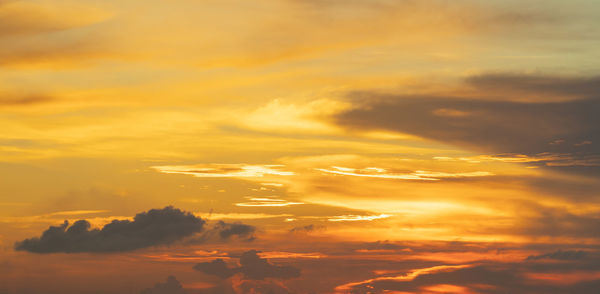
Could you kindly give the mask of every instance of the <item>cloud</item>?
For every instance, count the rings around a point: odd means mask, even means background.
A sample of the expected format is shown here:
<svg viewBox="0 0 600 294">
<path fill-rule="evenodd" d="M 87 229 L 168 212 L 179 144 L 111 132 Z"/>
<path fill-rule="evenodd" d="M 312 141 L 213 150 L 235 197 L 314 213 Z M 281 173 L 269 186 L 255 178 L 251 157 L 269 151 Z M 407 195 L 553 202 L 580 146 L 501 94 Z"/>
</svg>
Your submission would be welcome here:
<svg viewBox="0 0 600 294">
<path fill-rule="evenodd" d="M 354 104 L 354 108 L 340 113 L 334 117 L 335 123 L 352 130 L 377 131 L 394 131 L 468 148 L 475 151 L 522 154 L 529 156 L 546 152 L 570 157 L 567 166 L 584 166 L 596 161 L 600 151 L 600 133 L 600 95 L 595 94 L 600 86 L 600 78 L 596 77 L 587 78 L 538 76 L 502 75 L 483 75 L 467 79 L 469 83 L 476 85 L 475 93 L 453 96 L 445 94 L 416 96 L 383 94 L 374 92 L 357 92 L 350 95 L 349 99 Z M 528 93 L 542 96 L 555 95 L 574 95 L 577 99 L 554 101 L 516 101 L 512 99 L 519 94 L 499 91 L 497 99 L 488 98 L 491 89 L 511 89 L 516 88 Z M 557 140 L 563 140 L 564 144 L 548 144 Z M 577 145 L 586 141 L 592 144 Z"/>
<path fill-rule="evenodd" d="M 114 46 L 114 42 L 109 42 L 107 32 L 103 32 L 100 24 L 112 18 L 113 14 L 104 4 L 70 0 L 60 1 L 10 1 L 0 4 L 0 67 L 16 67 L 47 66 L 56 67 L 60 65 L 79 66 L 85 64 L 88 60 L 102 56 L 117 55 L 108 48 Z"/>
<path fill-rule="evenodd" d="M 296 202 L 279 199 L 272 197 L 246 197 L 250 202 L 235 203 L 236 206 L 245 207 L 282 207 L 294 205 L 298 205 L 305 204 L 302 202 Z"/>
<path fill-rule="evenodd" d="M 240 282 L 234 285 L 237 293 L 245 294 L 267 293 L 272 294 L 292 294 L 292 292 L 283 285 L 274 281 L 250 280 L 241 280 Z"/>
<path fill-rule="evenodd" d="M 562 251 L 564 250 L 559 250 L 554 252 L 540 255 L 532 255 L 527 257 L 526 260 L 535 260 L 546 259 L 567 260 L 576 260 L 581 259 L 587 256 L 587 252 L 579 250 L 570 250 Z"/>
<path fill-rule="evenodd" d="M 321 225 L 317 225 L 312 224 L 308 225 L 295 227 L 289 230 L 290 233 L 309 233 L 317 231 L 322 231 L 326 229 L 326 227 Z"/>
<path fill-rule="evenodd" d="M 137 214 L 132 221 L 128 220 L 114 220 L 99 229 L 90 229 L 90 223 L 85 220 L 76 221 L 71 226 L 66 220 L 61 226 L 52 226 L 42 233 L 41 237 L 37 237 L 24 240 L 15 244 L 15 250 L 37 253 L 46 253 L 63 252 L 67 253 L 86 252 L 112 252 L 129 251 L 153 246 L 170 244 L 177 241 L 202 231 L 206 222 L 192 214 L 169 206 L 162 209 L 154 209 Z"/>
<path fill-rule="evenodd" d="M 576 214 L 571 212 L 564 208 L 548 207 L 532 205 L 531 207 L 536 214 L 527 216 L 520 220 L 518 227 L 514 228 L 513 233 L 520 233 L 529 236 L 571 237 L 580 238 L 589 238 L 596 239 L 600 238 L 600 217 L 597 212 L 584 214 Z"/>
<path fill-rule="evenodd" d="M 383 219 L 391 217 L 392 215 L 385 214 L 381 214 L 379 215 L 347 215 L 333 216 L 328 218 L 328 221 L 333 222 L 358 221 L 371 221 L 379 219 Z"/>
<path fill-rule="evenodd" d="M 600 284 L 598 271 L 583 274 L 576 269 L 580 266 L 576 264 L 561 264 L 559 268 L 537 263 L 528 264 L 520 263 L 484 263 L 478 264 L 443 266 L 438 266 L 410 271 L 406 274 L 393 276 L 389 275 L 382 276 L 358 282 L 344 284 L 337 287 L 335 293 L 383 293 L 397 291 L 404 293 L 485 293 L 489 294 L 514 293 L 593 293 Z M 456 291 L 447 291 L 451 289 Z"/>
<path fill-rule="evenodd" d="M 175 174 L 183 174 L 192 175 L 196 177 L 212 177 L 216 178 L 231 177 L 238 177 L 242 178 L 251 177 L 261 177 L 268 175 L 289 176 L 294 174 L 293 172 L 281 170 L 283 166 L 281 165 L 257 165 L 235 164 L 200 164 L 198 165 L 163 166 L 153 166 L 152 168 L 162 173 Z"/>
<path fill-rule="evenodd" d="M 251 236 L 255 230 L 254 226 L 247 225 L 240 223 L 226 223 L 220 220 L 215 227 L 219 232 L 219 236 L 223 239 L 227 239 L 233 236 L 237 236 L 246 237 Z"/>
<path fill-rule="evenodd" d="M 537 95 L 538 99 L 547 99 L 553 97 L 575 97 L 579 98 L 586 97 L 596 97 L 600 91 L 600 76 L 582 77 L 552 76 L 548 75 L 501 74 L 484 74 L 467 77 L 466 83 L 471 86 L 483 91 L 496 92 L 502 92 L 511 91 L 509 92 L 531 95 Z"/>
<path fill-rule="evenodd" d="M 256 231 L 256 227 L 238 222 L 230 223 L 219 221 L 209 229 L 195 237 L 190 238 L 185 241 L 186 244 L 220 243 L 234 241 L 233 240 L 250 242 L 256 239 L 254 232 Z"/>
<path fill-rule="evenodd" d="M 0 106 L 20 106 L 31 105 L 49 102 L 54 99 L 50 97 L 45 95 L 26 95 L 22 96 L 10 96 L 8 97 L 4 96 L 0 97 Z"/>
<path fill-rule="evenodd" d="M 433 159 L 441 161 L 462 161 L 470 163 L 491 162 L 524 163 L 540 163 L 549 166 L 600 166 L 600 156 L 594 155 L 576 157 L 576 155 L 545 152 L 541 153 L 530 155 L 509 153 L 507 154 L 485 155 L 480 155 L 476 156 L 455 158 L 451 157 L 434 157 Z M 572 145 L 577 147 L 591 144 L 591 141 L 583 141 L 588 143 L 583 145 L 579 143 Z M 549 144 L 553 145 L 554 141 Z"/>
<path fill-rule="evenodd" d="M 318 168 L 317 170 L 326 173 L 338 175 L 375 178 L 407 180 L 437 181 L 444 178 L 458 178 L 475 177 L 492 176 L 493 173 L 484 171 L 468 172 L 457 173 L 437 172 L 418 170 L 411 173 L 400 174 L 394 173 L 388 173 L 385 169 L 372 167 L 370 168 L 360 169 L 332 166 L 331 169 L 326 169 Z"/>
<path fill-rule="evenodd" d="M 158 283 L 152 288 L 145 289 L 140 292 L 140 294 L 184 294 L 188 293 L 182 286 L 178 280 L 173 276 L 169 276 L 166 281 L 167 282 L 162 283 Z"/>
<path fill-rule="evenodd" d="M 90 3 L 82 4 L 81 1 L 62 1 L 62 3 L 50 1 L 13 1 L 15 2 L 0 3 L 0 37 L 31 35 L 60 31 L 89 25 L 103 21 L 110 17 L 110 13 L 99 8 L 91 6 Z"/>
<path fill-rule="evenodd" d="M 194 267 L 195 270 L 202 272 L 206 274 L 213 275 L 218 277 L 224 279 L 228 278 L 236 274 L 239 270 L 239 268 L 229 268 L 223 260 L 219 258 L 214 260 L 210 262 L 197 263 Z"/>
<path fill-rule="evenodd" d="M 239 273 L 241 273 L 245 279 L 254 280 L 263 280 L 267 278 L 280 279 L 286 279 L 295 278 L 300 276 L 300 270 L 291 266 L 280 266 L 271 264 L 267 260 L 262 258 L 258 255 L 258 251 L 252 250 L 243 253 L 239 260 L 241 266 L 229 268 L 222 259 L 217 259 L 210 262 L 200 263 L 194 266 L 194 269 L 210 275 L 214 275 L 223 278 L 227 278 Z"/>
</svg>

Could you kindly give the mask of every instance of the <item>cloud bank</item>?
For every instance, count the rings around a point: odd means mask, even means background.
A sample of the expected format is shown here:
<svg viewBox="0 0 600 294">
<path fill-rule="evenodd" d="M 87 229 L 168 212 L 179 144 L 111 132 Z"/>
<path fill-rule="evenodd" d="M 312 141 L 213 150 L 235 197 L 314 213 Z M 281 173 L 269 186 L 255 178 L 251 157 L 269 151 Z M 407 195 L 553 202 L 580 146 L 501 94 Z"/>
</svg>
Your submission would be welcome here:
<svg viewBox="0 0 600 294">
<path fill-rule="evenodd" d="M 52 226 L 42 233 L 40 237 L 26 239 L 15 244 L 15 249 L 19 251 L 26 251 L 36 253 L 49 253 L 62 252 L 66 253 L 87 252 L 116 252 L 129 251 L 153 246 L 170 244 L 181 239 L 202 231 L 205 225 L 205 221 L 187 212 L 169 206 L 162 209 L 154 209 L 137 214 L 132 221 L 128 220 L 114 220 L 100 229 L 90 229 L 90 223 L 85 220 L 76 221 L 71 226 L 66 220 L 61 226 Z"/>
</svg>

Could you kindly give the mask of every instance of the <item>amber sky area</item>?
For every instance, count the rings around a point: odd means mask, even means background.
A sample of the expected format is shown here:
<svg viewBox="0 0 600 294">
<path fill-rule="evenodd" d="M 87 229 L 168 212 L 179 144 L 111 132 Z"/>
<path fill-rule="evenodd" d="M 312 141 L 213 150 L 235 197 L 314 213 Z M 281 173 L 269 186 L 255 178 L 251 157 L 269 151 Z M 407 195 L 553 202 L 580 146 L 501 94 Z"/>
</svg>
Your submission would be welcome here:
<svg viewBox="0 0 600 294">
<path fill-rule="evenodd" d="M 419 293 L 505 294 L 600 293 L 600 1 L 590 0 L 170 0 L 0 0 L 0 294 L 272 294 Z"/>
</svg>

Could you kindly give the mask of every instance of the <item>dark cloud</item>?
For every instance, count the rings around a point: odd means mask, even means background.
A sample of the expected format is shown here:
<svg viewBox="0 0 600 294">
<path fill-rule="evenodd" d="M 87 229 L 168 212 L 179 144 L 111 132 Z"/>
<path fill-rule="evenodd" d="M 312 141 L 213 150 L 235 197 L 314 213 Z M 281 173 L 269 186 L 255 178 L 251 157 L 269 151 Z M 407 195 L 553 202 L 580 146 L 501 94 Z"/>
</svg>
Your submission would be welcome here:
<svg viewBox="0 0 600 294">
<path fill-rule="evenodd" d="M 384 240 L 386 241 L 378 241 L 374 242 L 366 243 L 362 246 L 361 245 L 361 249 L 374 250 L 400 250 L 409 248 L 405 245 L 387 241 L 389 240 Z"/>
<path fill-rule="evenodd" d="M 300 276 L 300 270 L 291 266 L 279 266 L 271 264 L 265 259 L 258 256 L 258 251 L 253 250 L 243 253 L 240 259 L 241 268 L 242 272 L 246 278 L 254 280 L 262 280 L 266 278 L 287 279 L 298 277 Z"/>
<path fill-rule="evenodd" d="M 466 79 L 467 84 L 484 91 L 497 92 L 520 92 L 526 94 L 537 94 L 541 97 L 548 96 L 570 96 L 582 98 L 587 97 L 597 97 L 600 92 L 600 77 L 596 76 L 588 77 L 569 77 L 536 75 L 507 74 L 487 74 L 472 76 Z"/>
<path fill-rule="evenodd" d="M 225 279 L 230 277 L 239 272 L 239 268 L 229 268 L 225 262 L 221 259 L 217 259 L 210 262 L 199 263 L 194 266 L 194 269 L 207 274 L 212 275 Z"/>
<path fill-rule="evenodd" d="M 173 276 L 169 276 L 166 281 L 167 282 L 162 283 L 158 283 L 152 288 L 145 289 L 140 292 L 140 294 L 184 294 L 188 293 L 182 286 L 178 280 Z"/>
<path fill-rule="evenodd" d="M 263 280 L 267 278 L 280 279 L 286 279 L 295 278 L 300 276 L 300 270 L 291 266 L 280 266 L 271 264 L 265 259 L 258 256 L 258 251 L 252 250 L 243 253 L 239 260 L 241 266 L 229 268 L 222 259 L 217 259 L 211 262 L 199 263 L 193 267 L 195 269 L 209 275 L 214 275 L 223 278 L 227 278 L 232 276 L 237 273 L 242 273 L 245 279 L 254 280 Z"/>
<path fill-rule="evenodd" d="M 537 205 L 531 203 L 527 204 L 535 213 L 535 215 L 525 216 L 519 221 L 520 223 L 511 232 L 518 233 L 534 237 L 559 237 L 596 238 L 600 238 L 600 216 L 598 213 L 577 215 L 570 212 L 563 208 L 554 208 Z"/>
<path fill-rule="evenodd" d="M 221 221 L 219 221 L 209 229 L 202 234 L 194 238 L 188 240 L 187 242 L 194 244 L 200 244 L 205 243 L 230 241 L 233 239 L 245 241 L 251 241 L 255 240 L 254 232 L 256 231 L 256 227 L 237 222 L 235 223 L 228 223 Z"/>
<path fill-rule="evenodd" d="M 219 232 L 219 236 L 223 239 L 227 239 L 233 236 L 246 237 L 251 237 L 255 230 L 255 226 L 247 225 L 240 223 L 227 223 L 220 221 L 214 226 Z"/>
<path fill-rule="evenodd" d="M 385 130 L 406 133 L 483 152 L 524 154 L 534 156 L 544 156 L 561 159 L 556 162 L 546 162 L 556 168 L 571 169 L 598 172 L 600 160 L 600 95 L 596 95 L 600 87 L 600 78 L 567 78 L 540 76 L 485 75 L 470 78 L 466 81 L 478 88 L 482 97 L 489 96 L 491 92 L 515 88 L 525 92 L 541 95 L 574 95 L 579 99 L 553 102 L 530 102 L 518 101 L 509 93 L 506 99 L 483 99 L 468 97 L 454 97 L 441 95 L 417 96 L 387 95 L 367 92 L 353 93 L 350 98 L 356 108 L 338 114 L 334 119 L 337 124 L 351 129 L 366 130 Z"/>
<path fill-rule="evenodd" d="M 289 230 L 290 233 L 310 233 L 312 232 L 325 230 L 326 228 L 325 226 L 319 225 L 309 224 L 311 225 L 301 226 L 295 227 Z"/>
<path fill-rule="evenodd" d="M 557 251 L 540 255 L 532 255 L 527 257 L 526 260 L 537 260 L 544 259 L 567 260 L 576 260 L 584 258 L 588 255 L 585 251 L 577 250 L 570 250 L 562 251 L 564 250 L 559 250 Z"/>
<path fill-rule="evenodd" d="M 50 97 L 45 95 L 25 95 L 27 96 L 10 97 L 0 96 L 0 106 L 11 106 L 30 105 L 49 102 L 54 99 Z"/>
<path fill-rule="evenodd" d="M 247 280 L 242 280 L 237 286 L 235 284 L 236 292 L 240 294 L 255 294 L 259 293 L 272 294 L 292 294 L 292 292 L 283 285 L 279 283 L 272 281 Z"/>
<path fill-rule="evenodd" d="M 448 285 L 459 287 L 460 291 L 455 289 L 452 293 L 459 292 L 468 292 L 496 294 L 505 293 L 594 293 L 600 285 L 600 279 L 586 280 L 557 284 L 542 280 L 527 278 L 528 269 L 519 263 L 503 264 L 483 264 L 459 268 L 443 269 L 420 274 L 413 279 L 376 278 L 349 286 L 345 293 L 386 293 L 392 291 L 396 291 L 412 293 L 424 293 L 428 287 L 443 285 Z M 566 274 L 573 273 L 568 271 L 562 271 Z"/>
<path fill-rule="evenodd" d="M 15 244 L 15 249 L 37 253 L 46 253 L 63 252 L 67 253 L 84 252 L 111 252 L 128 251 L 152 246 L 169 244 L 202 231 L 205 221 L 191 214 L 172 207 L 166 207 L 162 209 L 153 209 L 136 215 L 133 221 L 127 220 L 114 220 L 100 229 L 90 229 L 90 223 L 85 220 L 76 221 L 70 226 L 66 220 L 61 226 L 52 226 L 39 237 L 24 240 Z"/>
</svg>

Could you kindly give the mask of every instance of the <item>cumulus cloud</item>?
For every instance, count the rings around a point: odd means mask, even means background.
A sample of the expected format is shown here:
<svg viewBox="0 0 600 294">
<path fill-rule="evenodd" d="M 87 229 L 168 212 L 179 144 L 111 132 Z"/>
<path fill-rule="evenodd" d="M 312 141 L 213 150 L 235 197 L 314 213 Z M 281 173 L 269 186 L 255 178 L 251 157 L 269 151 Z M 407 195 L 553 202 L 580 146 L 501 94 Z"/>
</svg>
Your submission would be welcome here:
<svg viewBox="0 0 600 294">
<path fill-rule="evenodd" d="M 15 244 L 16 250 L 38 253 L 46 253 L 63 252 L 67 253 L 86 252 L 111 252 L 128 251 L 153 246 L 170 244 L 177 241 L 202 231 L 205 225 L 205 221 L 187 212 L 169 206 L 162 209 L 154 209 L 137 214 L 132 221 L 128 220 L 114 220 L 100 229 L 90 229 L 90 223 L 85 220 L 76 221 L 71 226 L 66 220 L 61 226 L 52 226 L 42 233 L 40 237 L 26 239 Z"/>
<path fill-rule="evenodd" d="M 258 255 L 258 251 L 252 250 L 243 253 L 239 260 L 241 266 L 229 268 L 226 263 L 221 259 L 217 259 L 210 262 L 199 263 L 193 267 L 195 269 L 206 274 L 213 275 L 222 278 L 227 278 L 239 273 L 243 274 L 244 279 L 253 280 L 263 280 L 267 278 L 280 279 L 286 279 L 295 278 L 300 276 L 300 269 L 290 266 L 282 266 L 271 264 L 266 259 L 262 258 Z"/>
<path fill-rule="evenodd" d="M 184 294 L 188 293 L 182 286 L 178 280 L 173 276 L 169 276 L 165 282 L 161 283 L 157 283 L 154 287 L 142 290 L 139 294 Z"/>
</svg>

